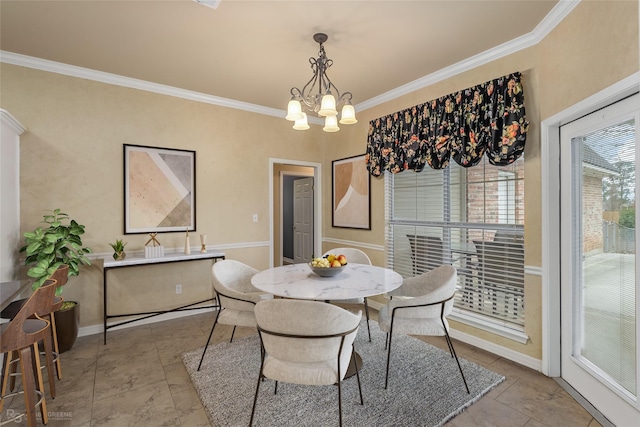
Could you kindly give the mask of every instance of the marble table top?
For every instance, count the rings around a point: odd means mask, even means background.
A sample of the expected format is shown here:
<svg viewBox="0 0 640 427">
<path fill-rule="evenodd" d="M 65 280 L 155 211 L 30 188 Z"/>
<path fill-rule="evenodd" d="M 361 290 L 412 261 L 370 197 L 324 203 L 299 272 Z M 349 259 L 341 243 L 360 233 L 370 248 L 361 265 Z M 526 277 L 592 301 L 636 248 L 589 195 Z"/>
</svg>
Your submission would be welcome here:
<svg viewBox="0 0 640 427">
<path fill-rule="evenodd" d="M 382 294 L 398 288 L 402 283 L 402 276 L 390 269 L 374 266 L 352 263 L 347 264 L 342 272 L 332 277 L 321 277 L 312 272 L 309 265 L 302 263 L 272 268 L 254 275 L 251 282 L 258 289 L 278 296 L 299 299 L 322 300 L 335 300 L 365 297 Z"/>
</svg>

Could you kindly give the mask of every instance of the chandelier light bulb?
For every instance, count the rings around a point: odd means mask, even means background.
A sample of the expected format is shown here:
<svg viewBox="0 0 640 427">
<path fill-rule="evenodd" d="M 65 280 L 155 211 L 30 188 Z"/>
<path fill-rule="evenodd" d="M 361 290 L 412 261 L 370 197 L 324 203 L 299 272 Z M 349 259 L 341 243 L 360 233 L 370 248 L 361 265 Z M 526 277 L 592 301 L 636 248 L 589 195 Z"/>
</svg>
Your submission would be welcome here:
<svg viewBox="0 0 640 427">
<path fill-rule="evenodd" d="M 287 112 L 286 120 L 293 121 L 300 120 L 303 116 L 302 109 L 300 101 L 292 98 L 289 102 Z M 305 120 L 306 122 L 306 117 Z"/>
<path fill-rule="evenodd" d="M 323 129 L 323 131 L 328 132 L 336 132 L 340 130 L 337 123 L 337 117 L 338 116 L 335 115 L 331 116 L 326 116 L 325 119 L 325 125 Z"/>
<path fill-rule="evenodd" d="M 309 129 L 309 126 L 307 121 L 307 117 L 306 113 L 301 113 L 302 117 L 302 118 L 295 120 L 295 122 L 293 126 L 293 129 L 298 130 L 305 130 Z"/>
<path fill-rule="evenodd" d="M 341 113 L 341 118 L 339 122 L 339 123 L 344 124 L 353 124 L 357 123 L 357 120 L 355 116 L 355 111 L 354 106 L 347 102 L 343 107 Z"/>
<path fill-rule="evenodd" d="M 321 107 L 318 113 L 321 116 L 337 116 L 338 113 L 336 109 L 336 101 L 334 97 L 329 90 L 322 98 L 321 103 Z"/>
</svg>

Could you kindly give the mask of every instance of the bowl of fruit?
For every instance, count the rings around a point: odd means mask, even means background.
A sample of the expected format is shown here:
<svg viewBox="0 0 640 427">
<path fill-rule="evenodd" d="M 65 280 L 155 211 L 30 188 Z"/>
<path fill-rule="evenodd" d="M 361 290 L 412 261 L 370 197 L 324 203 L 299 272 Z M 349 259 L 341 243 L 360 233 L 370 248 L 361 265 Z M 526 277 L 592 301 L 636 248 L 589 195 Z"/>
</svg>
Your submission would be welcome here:
<svg viewBox="0 0 640 427">
<path fill-rule="evenodd" d="M 346 256 L 340 255 L 328 254 L 321 258 L 313 258 L 309 265 L 312 271 L 317 275 L 323 277 L 331 277 L 340 273 L 347 264 Z"/>
</svg>

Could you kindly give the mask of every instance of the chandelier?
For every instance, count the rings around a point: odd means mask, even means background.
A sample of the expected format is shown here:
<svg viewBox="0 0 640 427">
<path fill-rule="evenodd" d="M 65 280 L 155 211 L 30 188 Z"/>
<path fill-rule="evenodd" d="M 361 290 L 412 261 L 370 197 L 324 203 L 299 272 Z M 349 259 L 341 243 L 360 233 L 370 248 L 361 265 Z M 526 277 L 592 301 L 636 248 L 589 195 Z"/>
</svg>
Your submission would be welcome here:
<svg viewBox="0 0 640 427">
<path fill-rule="evenodd" d="M 292 88 L 290 92 L 292 96 L 288 106 L 286 119 L 295 122 L 293 128 L 297 130 L 308 130 L 307 114 L 302 109 L 302 103 L 310 111 L 316 112 L 320 116 L 325 117 L 325 124 L 323 130 L 327 132 L 334 132 L 339 131 L 337 105 L 342 105 L 341 117 L 339 123 L 344 124 L 356 124 L 355 109 L 351 103 L 352 95 L 349 91 L 341 95 L 337 88 L 331 81 L 326 73 L 334 62 L 326 56 L 323 44 L 329 37 L 323 33 L 317 33 L 312 37 L 320 46 L 318 58 L 309 57 L 309 62 L 314 73 L 312 77 L 301 90 L 296 87 Z"/>
</svg>

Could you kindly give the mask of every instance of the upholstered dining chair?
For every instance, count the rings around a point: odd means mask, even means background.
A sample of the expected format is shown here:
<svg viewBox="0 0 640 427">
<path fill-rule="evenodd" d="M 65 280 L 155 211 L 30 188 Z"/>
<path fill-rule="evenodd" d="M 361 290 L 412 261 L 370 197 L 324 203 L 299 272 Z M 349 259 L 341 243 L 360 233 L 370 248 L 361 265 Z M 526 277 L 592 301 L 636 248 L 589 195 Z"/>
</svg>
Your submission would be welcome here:
<svg viewBox="0 0 640 427">
<path fill-rule="evenodd" d="M 344 248 L 337 248 L 327 251 L 324 256 L 331 254 L 337 255 L 341 254 L 345 255 L 347 259 L 347 263 L 355 263 L 359 264 L 372 265 L 371 261 L 367 254 L 359 249 L 343 247 Z M 363 298 L 356 298 L 341 300 L 332 300 L 331 303 L 345 304 L 364 305 L 369 342 L 371 342 L 371 334 L 369 324 L 369 309 L 366 297 L 362 297 Z"/>
<path fill-rule="evenodd" d="M 330 385 L 337 384 L 339 421 L 342 426 L 341 383 L 345 376 L 354 352 L 353 345 L 362 315 L 360 311 L 356 314 L 335 305 L 317 301 L 285 299 L 274 299 L 259 302 L 254 309 L 261 342 L 261 364 L 249 426 L 253 424 L 260 384 L 265 379 L 275 380 L 275 394 L 279 382 L 307 385 Z M 360 403 L 363 404 L 359 373 L 356 369 L 356 374 L 360 396 Z"/>
<path fill-rule="evenodd" d="M 378 318 L 380 329 L 387 333 L 387 358 L 385 382 L 385 389 L 387 388 L 391 355 L 391 349 L 393 333 L 398 333 L 422 336 L 445 336 L 451 355 L 456 361 L 466 389 L 469 394 L 469 389 L 451 339 L 448 332 L 449 327 L 446 317 L 453 310 L 453 300 L 456 289 L 457 272 L 455 267 L 448 265 L 443 265 L 435 269 L 417 276 L 403 280 L 402 286 L 388 293 L 392 299 L 380 309 Z"/>
<path fill-rule="evenodd" d="M 212 268 L 212 283 L 219 305 L 214 322 L 198 366 L 198 372 L 203 362 L 206 352 L 215 328 L 218 323 L 233 326 L 230 342 L 232 342 L 237 326 L 256 328 L 254 310 L 255 304 L 263 299 L 272 298 L 272 295 L 260 291 L 251 284 L 251 278 L 259 271 L 243 263 L 235 260 L 223 260 L 215 263 Z"/>
<path fill-rule="evenodd" d="M 4 356 L 2 383 L 0 401 L 0 412 L 4 404 L 5 399 L 17 394 L 23 394 L 28 426 L 36 426 L 36 406 L 40 406 L 43 424 L 47 424 L 48 419 L 38 344 L 44 342 L 48 379 L 51 385 L 54 381 L 52 369 L 53 362 L 50 323 L 37 315 L 41 313 L 50 313 L 57 284 L 55 280 L 47 279 L 22 306 L 18 312 L 10 322 L 0 325 L 0 349 Z M 7 393 L 7 387 L 9 380 L 9 369 L 13 359 L 19 363 L 22 380 L 22 390 L 14 393 Z M 2 424 L 14 420 L 18 422 L 25 414 L 19 414 L 11 419 L 5 419 Z M 55 388 L 52 388 L 52 397 L 55 397 Z"/>
</svg>

